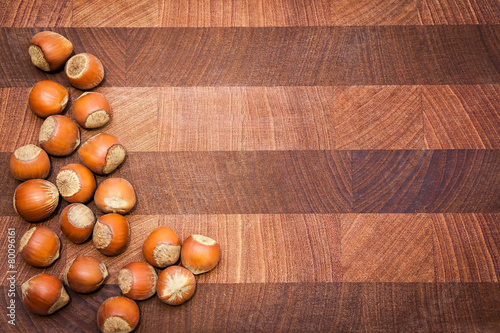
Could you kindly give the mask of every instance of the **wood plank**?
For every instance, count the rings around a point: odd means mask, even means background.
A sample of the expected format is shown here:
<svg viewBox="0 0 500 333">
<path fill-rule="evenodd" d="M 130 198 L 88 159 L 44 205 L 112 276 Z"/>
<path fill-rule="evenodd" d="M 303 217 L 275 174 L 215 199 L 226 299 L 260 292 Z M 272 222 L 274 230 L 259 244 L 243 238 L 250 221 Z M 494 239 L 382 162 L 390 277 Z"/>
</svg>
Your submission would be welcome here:
<svg viewBox="0 0 500 333">
<path fill-rule="evenodd" d="M 85 51 L 93 53 L 101 59 L 108 72 L 102 86 L 213 86 L 224 85 L 265 86 L 353 85 L 468 84 L 497 83 L 500 79 L 497 60 L 500 56 L 500 43 L 495 36 L 499 34 L 500 26 L 385 26 L 374 27 L 247 28 L 243 29 L 223 28 L 128 28 L 63 28 L 54 30 L 67 36 L 75 45 L 75 52 Z M 0 66 L 0 87 L 30 87 L 39 79 L 50 77 L 30 64 L 26 50 L 30 37 L 38 30 L 0 28 L 0 51 L 7 56 Z M 64 81 L 61 75 L 54 77 Z"/>
<path fill-rule="evenodd" d="M 396 1 L 392 0 L 366 1 L 368 0 L 354 2 L 347 0 L 335 1 L 315 0 L 311 1 L 307 0 L 290 1 L 252 0 L 233 2 L 221 0 L 211 1 L 207 0 L 197 1 L 168 0 L 162 2 L 162 17 L 161 26 L 168 27 L 250 27 L 305 26 L 326 26 L 330 25 L 341 26 L 357 25 L 361 26 L 372 25 L 395 25 L 418 24 L 417 1 L 413 0 Z"/>
<path fill-rule="evenodd" d="M 494 213 L 499 212 L 500 204 L 497 194 L 500 188 L 500 150 L 447 150 L 441 151 L 267 151 L 245 152 L 188 152 L 130 153 L 122 166 L 111 175 L 128 179 L 136 188 L 138 202 L 135 213 L 143 215 L 170 214 L 209 214 L 344 213 L 378 213 L 415 212 L 444 213 L 463 212 Z M 15 216 L 11 203 L 11 196 L 18 184 L 8 172 L 4 172 L 0 177 L 5 190 L 0 193 L 0 215 Z M 52 158 L 54 171 L 68 163 L 79 161 L 75 154 L 68 158 Z M 6 166 L 11 153 L 0 153 L 0 161 Z M 49 179 L 56 177 L 54 172 Z M 98 177 L 99 182 L 105 178 Z"/>
<path fill-rule="evenodd" d="M 136 187 L 138 202 L 136 214 L 190 214 L 209 213 L 213 214 L 236 213 L 301 213 L 320 212 L 324 213 L 349 211 L 351 203 L 350 152 L 298 151 L 294 152 L 279 151 L 275 152 L 183 152 L 161 153 L 131 153 L 123 166 L 114 175 L 129 179 Z"/>
<path fill-rule="evenodd" d="M 500 211 L 500 199 L 497 194 L 500 190 L 500 155 L 498 150 L 438 150 L 434 151 L 352 151 L 352 157 L 353 193 L 354 197 L 353 208 L 355 212 L 372 213 L 390 213 L 403 212 L 407 213 L 430 212 L 477 212 L 492 213 Z"/>
<path fill-rule="evenodd" d="M 159 26 L 160 20 L 160 1 L 142 0 L 108 1 L 105 2 L 97 0 L 72 0 L 73 4 L 73 16 L 72 27 L 146 27 Z"/>
<path fill-rule="evenodd" d="M 418 214 L 347 214 L 341 216 L 341 248 L 342 280 L 346 282 L 434 282 L 433 236 L 431 220 L 425 216 Z"/>
<path fill-rule="evenodd" d="M 161 88 L 159 113 L 160 151 L 200 151 L 223 150 L 299 150 L 303 149 L 320 150 L 329 150 L 334 148 L 334 141 L 332 113 L 334 112 L 334 88 L 330 87 L 193 87 Z"/>
<path fill-rule="evenodd" d="M 69 39 L 73 44 L 75 53 L 87 52 L 96 55 L 102 62 L 105 69 L 105 77 L 100 86 L 125 86 L 126 63 L 125 65 L 126 30 L 114 28 L 55 28 L 50 30 L 60 33 Z M 62 71 L 48 74 L 33 66 L 27 51 L 31 37 L 40 31 L 47 30 L 40 28 L 0 28 L 0 52 L 4 58 L 0 66 L 0 87 L 32 87 L 37 81 L 50 79 L 59 82 L 65 86 L 69 85 Z"/>
<path fill-rule="evenodd" d="M 208 29 L 196 28 L 173 29 L 167 28 L 132 30 L 129 35 L 127 84 L 134 86 L 203 86 L 226 85 L 273 86 L 320 85 L 441 84 L 473 84 L 498 82 L 500 78 L 496 58 L 490 56 L 500 48 L 494 34 L 498 34 L 498 27 L 452 26 L 448 27 L 402 26 L 384 27 L 286 28 L 257 28 L 235 29 L 212 28 Z M 151 66 L 162 70 L 155 71 Z M 143 45 L 152 45 L 146 49 Z"/>
<path fill-rule="evenodd" d="M 500 1 L 478 0 L 471 1 L 467 0 L 423 0 L 418 2 L 418 11 L 419 17 L 422 23 L 427 25 L 440 24 L 446 25 L 467 24 L 500 24 Z"/>
<path fill-rule="evenodd" d="M 426 148 L 433 149 L 495 149 L 500 147 L 500 114 L 498 110 L 500 106 L 500 85 L 483 85 L 479 86 L 423 86 L 423 99 L 424 131 Z"/>
<path fill-rule="evenodd" d="M 137 332 L 161 331 L 166 327 L 173 332 L 198 331 L 254 331 L 258 332 L 281 331 L 328 331 L 334 329 L 340 331 L 429 331 L 452 332 L 464 331 L 493 332 L 499 326 L 500 310 L 500 285 L 491 283 L 453 283 L 437 284 L 415 283 L 282 283 L 276 284 L 199 284 L 194 297 L 184 305 L 173 307 L 164 304 L 156 297 L 144 302 L 138 302 L 142 317 Z M 35 329 L 43 331 L 65 330 L 75 332 L 97 332 L 95 317 L 99 306 L 105 299 L 120 294 L 116 285 L 107 285 L 96 293 L 85 295 L 69 292 L 72 301 L 68 306 L 50 316 L 39 316 L 26 312 L 18 296 L 16 298 L 16 327 L 22 331 L 31 331 Z M 2 287 L 0 301 L 2 307 L 6 307 L 8 301 L 6 287 Z M 3 320 L 0 327 L 3 331 L 11 327 Z M 82 318 L 89 318 L 85 326 L 81 326 Z"/>
<path fill-rule="evenodd" d="M 479 282 L 499 282 L 500 278 L 500 230 L 500 214 L 438 214 L 432 215 L 434 231 L 434 245 L 436 280 L 440 282 L 456 281 Z"/>
<path fill-rule="evenodd" d="M 0 27 L 53 27 L 70 26 L 72 22 L 72 2 L 63 0 L 33 0 L 29 1 L 17 0 L 9 0 L 0 2 Z"/>
<path fill-rule="evenodd" d="M 336 142 L 335 149 L 424 149 L 421 107 L 421 90 L 419 86 L 389 86 L 377 87 L 355 86 L 353 87 L 338 87 L 335 91 L 333 118 L 333 123 Z"/>
</svg>

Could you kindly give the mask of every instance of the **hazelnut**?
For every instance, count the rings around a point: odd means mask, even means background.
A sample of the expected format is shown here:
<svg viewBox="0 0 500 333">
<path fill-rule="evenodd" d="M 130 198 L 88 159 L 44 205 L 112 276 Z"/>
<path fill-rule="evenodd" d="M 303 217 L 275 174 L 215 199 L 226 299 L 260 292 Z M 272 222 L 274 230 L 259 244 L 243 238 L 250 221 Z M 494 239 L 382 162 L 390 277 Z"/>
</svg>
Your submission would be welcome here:
<svg viewBox="0 0 500 333">
<path fill-rule="evenodd" d="M 85 242 L 89 238 L 92 233 L 96 219 L 92 210 L 83 204 L 79 203 L 74 203 L 64 208 L 60 215 L 59 221 L 61 229 L 68 239 L 74 243 L 79 244 Z"/>
<path fill-rule="evenodd" d="M 49 315 L 57 311 L 68 303 L 70 299 L 61 281 L 55 276 L 48 274 L 39 274 L 24 282 L 21 286 L 21 299 L 25 307 L 32 312 L 39 315 Z"/>
<path fill-rule="evenodd" d="M 40 129 L 39 140 L 40 145 L 48 154 L 56 156 L 65 156 L 70 154 L 77 148 L 80 143 L 80 132 L 76 124 L 72 120 L 65 116 L 59 115 L 55 115 L 47 118 L 43 123 Z"/>
<path fill-rule="evenodd" d="M 92 89 L 101 83 L 104 77 L 104 67 L 99 59 L 93 55 L 88 53 L 81 53 L 75 55 L 68 60 L 65 67 L 65 74 L 70 84 L 79 89 L 86 90 Z"/>
<path fill-rule="evenodd" d="M 21 217 L 27 221 L 33 222 L 40 221 L 50 216 L 55 210 L 59 201 L 59 193 L 56 186 L 48 181 L 41 179 L 31 179 L 19 185 L 16 189 L 13 200 L 14 208 Z"/>
<path fill-rule="evenodd" d="M 112 297 L 105 300 L 98 310 L 97 315 L 97 323 L 101 332 L 105 333 L 124 332 L 122 333 L 130 332 L 136 328 L 139 322 L 140 312 L 136 303 L 132 300 L 125 297 L 118 296 L 116 297 Z"/>
<path fill-rule="evenodd" d="M 132 262 L 123 267 L 120 271 L 118 277 L 118 283 L 123 295 L 136 300 L 144 300 L 149 298 L 156 293 L 156 289 L 157 275 L 155 269 L 150 265 L 144 262 Z"/>
<path fill-rule="evenodd" d="M 90 293 L 98 289 L 104 282 L 108 274 L 106 265 L 97 259 L 87 256 L 81 256 L 71 260 L 67 265 L 63 274 L 63 280 L 68 287 L 74 291 L 80 293 Z"/>
<path fill-rule="evenodd" d="M 56 177 L 56 184 L 60 194 L 67 201 L 73 203 L 77 202 L 79 203 L 83 203 L 91 200 L 96 189 L 96 183 L 94 175 L 89 169 L 82 165 L 78 164 L 68 164 L 60 170 Z"/>
<path fill-rule="evenodd" d="M 95 92 L 86 92 L 79 97 L 75 102 L 73 108 L 73 113 L 79 125 L 86 129 L 92 129 L 100 127 L 109 122 L 111 113 L 110 105 L 106 98 L 102 94 Z"/>
<path fill-rule="evenodd" d="M 134 189 L 128 181 L 122 178 L 108 178 L 99 185 L 95 193 L 94 200 L 99 209 L 105 213 L 117 213 L 124 214 L 130 211 L 136 205 L 136 198 Z"/>
<path fill-rule="evenodd" d="M 145 241 L 142 249 L 144 257 L 151 265 L 162 268 L 175 264 L 179 258 L 181 250 L 181 244 L 180 240 L 174 231 L 168 227 L 164 226 L 158 228 L 151 232 Z"/>
<path fill-rule="evenodd" d="M 69 95 L 67 89 L 57 82 L 49 80 L 44 80 L 36 83 L 30 92 L 28 101 L 30 109 L 38 116 L 43 118 L 60 113 L 64 110 L 68 102 Z"/>
<path fill-rule="evenodd" d="M 181 250 L 181 259 L 182 265 L 191 271 L 195 275 L 201 274 L 210 271 L 216 266 L 220 259 L 220 246 L 216 241 L 208 237 L 200 235 L 191 235 L 183 242 Z"/>
<path fill-rule="evenodd" d="M 179 266 L 170 266 L 161 272 L 158 278 L 157 285 L 157 294 L 161 301 L 170 305 L 179 305 L 189 300 L 194 294 L 196 287 L 196 283 L 195 276 L 188 270 Z"/>
<path fill-rule="evenodd" d="M 19 251 L 23 259 L 32 266 L 39 267 L 49 267 L 55 260 L 59 258 L 60 252 L 60 241 L 58 236 L 49 228 L 42 226 L 38 226 L 30 229 L 22 236 L 20 243 Z"/>
<path fill-rule="evenodd" d="M 31 38 L 28 51 L 32 62 L 35 66 L 47 72 L 56 70 L 62 67 L 73 51 L 73 46 L 71 42 L 63 36 L 57 33 L 50 31 L 44 31 L 37 34 Z"/>
<path fill-rule="evenodd" d="M 38 178 L 43 179 L 47 177 L 50 171 L 50 161 L 49 157 L 45 151 L 39 147 L 32 144 L 28 144 L 15 150 L 10 159 L 10 170 L 13 176 L 17 179 L 23 181 L 30 179 L 34 179 Z"/>
<path fill-rule="evenodd" d="M 92 137 L 82 144 L 78 151 L 79 156 L 81 160 L 89 169 L 98 174 L 108 174 L 112 172 L 122 163 L 126 156 L 126 150 L 120 143 L 117 138 L 112 135 L 104 133 L 100 133 Z"/>
<path fill-rule="evenodd" d="M 93 243 L 98 250 L 105 255 L 110 256 L 115 256 L 124 252 L 128 244 L 130 236 L 130 230 L 128 221 L 122 215 L 116 214 L 107 214 L 99 218 L 94 227 L 93 236 Z"/>
</svg>

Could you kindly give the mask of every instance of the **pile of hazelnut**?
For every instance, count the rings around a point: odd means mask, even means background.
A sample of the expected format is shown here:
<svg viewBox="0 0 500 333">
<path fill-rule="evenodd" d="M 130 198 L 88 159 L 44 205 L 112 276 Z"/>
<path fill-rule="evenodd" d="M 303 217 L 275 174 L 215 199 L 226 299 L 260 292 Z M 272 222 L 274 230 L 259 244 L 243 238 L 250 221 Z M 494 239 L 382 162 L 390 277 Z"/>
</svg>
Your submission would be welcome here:
<svg viewBox="0 0 500 333">
<path fill-rule="evenodd" d="M 130 226 L 124 214 L 130 212 L 137 202 L 133 186 L 124 178 L 108 178 L 98 186 L 94 174 L 108 175 L 119 167 L 126 157 L 126 151 L 115 136 L 101 132 L 80 145 L 80 130 L 73 120 L 61 114 L 66 107 L 69 95 L 67 89 L 57 82 L 47 80 L 36 83 L 30 92 L 28 103 L 31 110 L 39 117 L 46 118 L 40 129 L 39 146 L 31 144 L 16 149 L 10 160 L 10 169 L 13 176 L 23 182 L 16 188 L 13 199 L 14 209 L 25 220 L 31 222 L 43 221 L 54 213 L 59 203 L 59 195 L 70 204 L 61 211 L 59 218 L 61 231 L 69 241 L 79 245 L 91 237 L 95 248 L 107 256 L 116 256 L 126 251 L 130 238 Z M 146 262 L 132 262 L 124 266 L 118 274 L 118 283 L 123 295 L 109 298 L 103 302 L 97 313 L 97 324 L 102 332 L 129 332 L 135 329 L 139 321 L 139 309 L 134 300 L 145 300 L 157 293 L 160 300 L 169 305 L 180 305 L 192 297 L 196 288 L 195 276 L 212 270 L 220 261 L 220 246 L 214 239 L 200 235 L 191 235 L 182 243 L 172 228 L 164 226 L 156 229 L 147 237 L 142 249 Z M 21 285 L 21 299 L 27 309 L 39 315 L 50 315 L 66 305 L 71 300 L 63 285 L 78 293 L 92 293 L 99 289 L 108 276 L 106 265 L 98 259 L 88 256 L 80 256 L 70 260 L 62 274 L 62 280 L 51 274 L 39 274 L 29 279 Z M 44 31 L 32 37 L 29 48 L 29 53 L 33 64 L 44 71 L 53 72 L 65 65 L 64 72 L 70 84 L 76 88 L 83 90 L 93 89 L 101 83 L 104 77 L 104 67 L 97 57 L 88 53 L 81 53 L 70 57 L 73 51 L 73 44 L 63 36 L 54 32 Z M 55 231 L 43 226 L 35 226 L 27 231 L 20 240 L 19 252 L 22 258 L 30 265 L 41 268 L 49 267 L 59 258 L 60 240 Z M 85 92 L 73 104 L 73 116 L 83 129 L 99 129 L 111 120 L 111 109 L 106 97 L 96 92 Z M 60 169 L 56 176 L 56 185 L 44 179 L 49 175 L 51 165 L 49 155 L 61 157 L 72 154 L 78 148 L 78 156 L 83 164 L 69 164 Z M 96 219 L 93 212 L 86 204 L 92 200 L 105 215 Z M 164 269 L 158 276 L 155 268 Z M 176 265 L 180 258 L 181 265 Z"/>
</svg>

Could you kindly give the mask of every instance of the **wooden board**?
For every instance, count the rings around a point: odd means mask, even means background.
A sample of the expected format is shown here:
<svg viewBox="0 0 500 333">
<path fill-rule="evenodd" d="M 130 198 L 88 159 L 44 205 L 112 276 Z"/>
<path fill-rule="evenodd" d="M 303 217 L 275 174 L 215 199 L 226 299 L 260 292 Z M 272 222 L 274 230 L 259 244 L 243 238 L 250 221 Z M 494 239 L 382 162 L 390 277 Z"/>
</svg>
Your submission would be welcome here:
<svg viewBox="0 0 500 333">
<path fill-rule="evenodd" d="M 193 1 L 133 0 L 104 2 L 95 0 L 13 0 L 0 3 L 0 233 L 4 238 L 0 243 L 0 331 L 15 332 L 96 332 L 96 310 L 106 298 L 120 294 L 116 274 L 128 262 L 142 260 L 141 246 L 148 234 L 158 226 L 171 226 L 182 239 L 198 232 L 219 240 L 223 256 L 216 270 L 198 277 L 198 288 L 193 299 L 181 306 L 169 307 L 155 297 L 138 303 L 142 316 L 137 332 L 175 331 L 192 332 L 286 331 L 413 332 L 495 332 L 500 326 L 500 19 L 500 1 L 403 0 L 354 1 L 298 0 Z M 67 262 L 80 254 L 102 259 L 111 273 L 104 287 L 88 296 L 70 292 L 71 303 L 52 316 L 42 317 L 26 312 L 18 295 L 10 297 L 7 229 L 16 228 L 16 244 L 32 225 L 15 214 L 11 199 L 18 182 L 8 172 L 8 161 L 16 147 L 36 142 L 42 121 L 30 111 L 26 101 L 31 87 L 44 78 L 58 81 L 70 90 L 70 102 L 65 114 L 72 118 L 72 104 L 83 92 L 69 86 L 62 72 L 46 74 L 31 65 L 27 51 L 31 35 L 49 29 L 69 37 L 77 52 L 91 52 L 100 58 L 106 70 L 106 78 L 96 90 L 108 98 L 114 113 L 111 123 L 98 131 L 82 130 L 82 141 L 101 131 L 117 135 L 129 152 L 124 164 L 111 175 L 126 178 L 135 186 L 138 206 L 128 215 L 132 237 L 126 252 L 114 258 L 101 255 L 90 242 L 72 245 L 60 231 L 57 214 L 40 223 L 56 231 L 62 240 L 61 258 L 46 270 L 28 266 L 17 254 L 14 273 L 17 287 L 30 277 L 43 271 L 60 276 Z M 79 161 L 77 154 L 64 158 L 52 158 L 51 182 L 63 165 Z M 6 308 L 13 298 L 16 305 L 16 327 L 7 323 Z M 61 200 L 58 212 L 68 204 Z M 101 216 L 94 203 L 88 205 Z"/>
</svg>

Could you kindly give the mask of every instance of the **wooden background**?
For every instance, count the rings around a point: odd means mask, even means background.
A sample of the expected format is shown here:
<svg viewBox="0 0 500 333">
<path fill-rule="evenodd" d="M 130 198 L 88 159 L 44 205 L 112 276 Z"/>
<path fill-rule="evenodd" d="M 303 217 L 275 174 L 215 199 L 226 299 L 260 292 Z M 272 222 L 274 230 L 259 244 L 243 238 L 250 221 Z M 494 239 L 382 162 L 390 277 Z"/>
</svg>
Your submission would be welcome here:
<svg viewBox="0 0 500 333">
<path fill-rule="evenodd" d="M 18 257 L 17 284 L 42 271 L 59 275 L 66 262 L 78 255 L 92 255 L 107 263 L 111 275 L 105 287 L 90 296 L 70 292 L 71 304 L 48 318 L 27 313 L 17 297 L 16 329 L 20 331 L 96 331 L 95 312 L 105 298 L 119 294 L 116 277 L 123 264 L 143 258 L 140 250 L 145 237 L 160 224 L 172 227 L 182 239 L 197 232 L 219 240 L 223 257 L 217 269 L 198 278 L 196 297 L 180 307 L 169 307 L 155 298 L 138 303 L 143 317 L 137 332 L 303 331 L 374 332 L 492 332 L 500 330 L 500 2 L 496 0 L 146 0 L 104 1 L 94 0 L 7 0 L 0 3 L 0 223 L 1 331 L 13 330 L 6 322 L 7 288 L 7 228 L 16 227 L 17 242 L 31 225 L 21 220 L 12 209 L 12 195 L 18 183 L 8 172 L 8 158 L 18 146 L 36 142 L 41 122 L 27 107 L 28 91 L 37 80 L 52 79 L 69 86 L 61 73 L 45 74 L 30 64 L 27 49 L 31 35 L 48 28 L 71 39 L 76 52 L 91 52 L 103 61 L 107 78 L 97 90 L 109 98 L 114 113 L 112 122 L 100 131 L 115 134 L 130 152 L 125 164 L 112 175 L 124 177 L 135 186 L 139 200 L 136 209 L 128 215 L 133 235 L 127 251 L 114 259 L 102 256 L 90 243 L 71 245 L 62 234 L 62 257 L 46 271 L 29 267 Z M 74 154 L 68 158 L 54 158 L 50 181 L 64 164 L 79 161 Z M 60 232 L 56 215 L 41 224 Z M 71 103 L 82 93 L 71 87 L 71 102 L 65 114 L 72 116 Z M 81 131 L 84 139 L 96 132 Z"/>
</svg>

